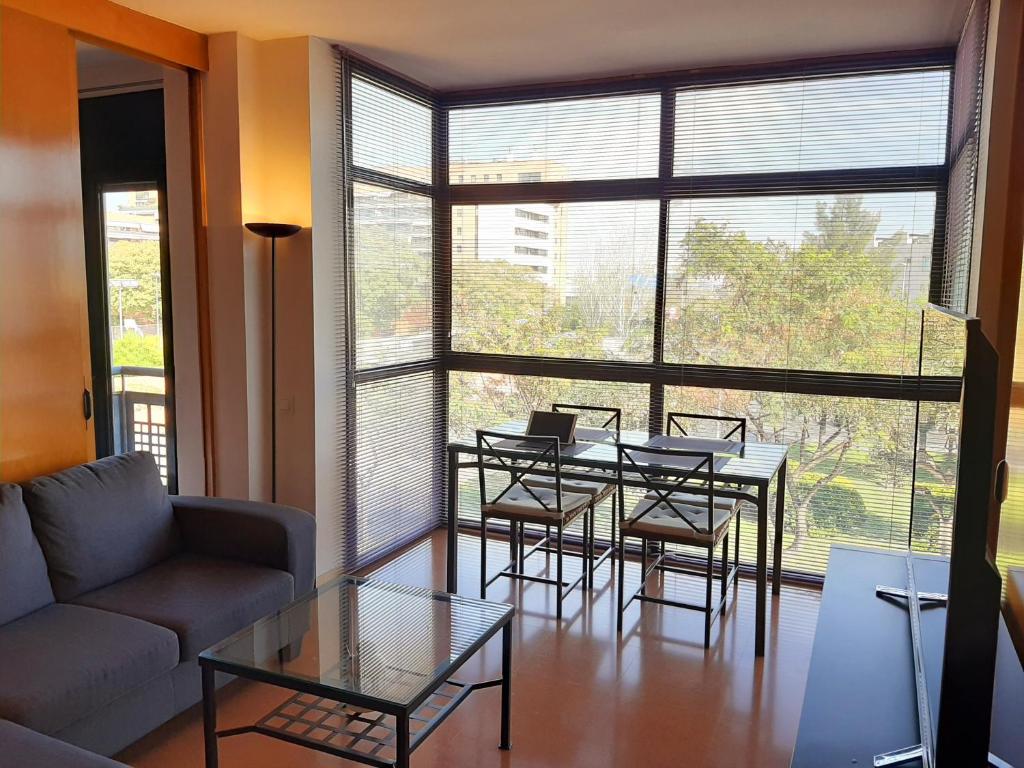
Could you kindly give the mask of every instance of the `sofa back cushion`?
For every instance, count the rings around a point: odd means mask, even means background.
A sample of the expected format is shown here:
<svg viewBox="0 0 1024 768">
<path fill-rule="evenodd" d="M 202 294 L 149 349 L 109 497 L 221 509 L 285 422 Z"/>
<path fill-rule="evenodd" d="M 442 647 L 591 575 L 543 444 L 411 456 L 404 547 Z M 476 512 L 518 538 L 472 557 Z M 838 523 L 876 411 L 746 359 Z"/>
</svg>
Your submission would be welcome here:
<svg viewBox="0 0 1024 768">
<path fill-rule="evenodd" d="M 54 602 L 54 597 L 47 573 L 47 566 L 38 542 L 32 530 L 29 516 L 23 501 L 21 487 L 11 484 L 0 484 L 0 626 L 8 623 Z"/>
<path fill-rule="evenodd" d="M 131 576 L 168 558 L 180 549 L 180 537 L 166 490 L 162 484 L 154 458 L 149 453 L 136 452 L 106 458 L 33 480 L 24 485 L 25 500 L 34 529 L 47 562 L 54 593 L 58 601 L 70 601 L 82 594 Z"/>
</svg>

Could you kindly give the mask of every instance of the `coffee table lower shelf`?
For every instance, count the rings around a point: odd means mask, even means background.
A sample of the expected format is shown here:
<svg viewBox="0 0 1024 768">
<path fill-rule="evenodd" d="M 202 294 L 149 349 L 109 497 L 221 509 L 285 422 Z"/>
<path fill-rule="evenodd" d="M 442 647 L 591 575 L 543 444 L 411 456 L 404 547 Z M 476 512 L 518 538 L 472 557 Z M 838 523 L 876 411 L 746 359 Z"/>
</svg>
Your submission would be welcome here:
<svg viewBox="0 0 1024 768">
<path fill-rule="evenodd" d="M 398 765 L 397 722 L 400 717 L 358 707 L 305 693 L 296 693 L 253 725 L 220 730 L 215 733 L 219 739 L 253 732 L 379 768 L 392 768 Z M 413 752 L 471 693 L 477 690 L 501 685 L 501 678 L 471 684 L 448 680 L 408 717 L 409 737 L 409 753 Z"/>
</svg>

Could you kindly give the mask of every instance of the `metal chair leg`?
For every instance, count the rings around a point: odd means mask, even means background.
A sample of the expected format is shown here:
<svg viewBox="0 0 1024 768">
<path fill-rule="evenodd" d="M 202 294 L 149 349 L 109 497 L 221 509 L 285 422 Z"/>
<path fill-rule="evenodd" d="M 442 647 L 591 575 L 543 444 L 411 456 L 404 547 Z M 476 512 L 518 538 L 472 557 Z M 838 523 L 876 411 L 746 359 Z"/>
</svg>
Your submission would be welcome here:
<svg viewBox="0 0 1024 768">
<path fill-rule="evenodd" d="M 640 591 L 640 595 L 646 595 L 646 578 L 648 554 L 649 543 L 646 538 L 641 538 L 642 547 L 641 570 L 640 576 L 641 580 Z"/>
<path fill-rule="evenodd" d="M 589 518 L 588 533 L 585 544 L 587 558 L 585 564 L 587 571 L 587 589 L 593 589 L 594 585 L 594 536 L 596 512 L 594 504 L 592 504 L 589 511 Z"/>
<path fill-rule="evenodd" d="M 518 525 L 518 573 L 525 573 L 525 522 L 521 521 Z"/>
<path fill-rule="evenodd" d="M 583 567 L 583 583 L 579 586 L 585 591 L 590 589 L 590 527 L 593 523 L 589 508 L 583 514 L 583 557 L 579 559 Z"/>
<path fill-rule="evenodd" d="M 611 550 L 610 558 L 613 566 L 616 556 L 620 554 L 617 548 L 618 509 L 617 494 L 612 493 L 610 542 Z"/>
<path fill-rule="evenodd" d="M 518 561 L 518 531 L 519 525 L 517 521 L 509 520 L 509 559 L 512 564 L 513 572 L 519 572 Z"/>
<path fill-rule="evenodd" d="M 728 531 L 723 539 L 721 569 L 721 581 L 720 590 L 722 598 L 726 595 L 729 566 L 729 535 Z"/>
<path fill-rule="evenodd" d="M 705 649 L 710 648 L 710 640 L 712 609 L 713 576 L 714 558 L 714 547 L 708 547 L 707 569 L 705 627 L 704 642 Z"/>
<path fill-rule="evenodd" d="M 625 586 L 624 579 L 624 567 L 625 563 L 624 550 L 624 537 L 620 536 L 620 544 L 623 544 L 623 551 L 619 553 L 618 567 L 617 600 L 618 605 L 617 618 L 617 632 L 621 634 L 623 625 L 624 597 Z"/>
<path fill-rule="evenodd" d="M 563 587 L 562 583 L 563 579 L 563 527 L 560 523 L 557 528 L 556 572 L 557 590 L 556 618 L 561 621 L 562 615 Z"/>
<path fill-rule="evenodd" d="M 735 543 L 734 541 L 734 556 L 733 560 L 737 569 L 740 561 L 740 532 L 741 514 L 738 512 L 736 516 Z M 738 585 L 738 573 L 737 578 L 733 581 L 734 585 Z"/>
<path fill-rule="evenodd" d="M 486 599 L 487 579 L 487 519 L 482 516 L 481 525 L 481 554 L 480 577 L 480 591 L 481 599 Z"/>
</svg>

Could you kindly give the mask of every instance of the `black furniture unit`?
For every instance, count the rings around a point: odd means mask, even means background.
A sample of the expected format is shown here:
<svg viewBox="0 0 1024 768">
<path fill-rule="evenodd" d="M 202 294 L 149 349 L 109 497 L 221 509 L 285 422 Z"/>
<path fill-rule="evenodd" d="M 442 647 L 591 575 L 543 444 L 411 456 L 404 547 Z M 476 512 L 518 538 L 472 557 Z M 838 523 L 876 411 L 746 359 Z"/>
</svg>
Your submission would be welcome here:
<svg viewBox="0 0 1024 768">
<path fill-rule="evenodd" d="M 837 545 L 832 548 L 825 582 L 796 745 L 791 768 L 821 768 L 825 766 L 872 766 L 875 755 L 916 742 L 918 736 L 913 655 L 904 606 L 875 596 L 875 586 L 905 580 L 906 562 L 904 554 Z M 1000 630 L 990 749 L 1008 765 L 1024 767 L 1024 673 L 1015 653 L 1004 623 Z M 938 605 L 921 611 L 925 669 L 934 708 L 938 703 L 947 608 Z M 949 579 L 949 562 L 944 558 L 917 554 L 913 557 L 919 591 L 944 592 Z M 921 762 L 905 764 L 918 768 Z"/>
</svg>

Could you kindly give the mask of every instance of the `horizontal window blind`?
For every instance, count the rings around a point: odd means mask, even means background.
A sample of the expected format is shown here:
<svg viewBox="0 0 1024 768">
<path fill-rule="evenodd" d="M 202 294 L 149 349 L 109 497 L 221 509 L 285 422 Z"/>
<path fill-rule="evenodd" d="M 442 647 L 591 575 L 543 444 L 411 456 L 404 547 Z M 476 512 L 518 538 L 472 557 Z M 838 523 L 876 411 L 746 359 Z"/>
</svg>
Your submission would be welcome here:
<svg viewBox="0 0 1024 768">
<path fill-rule="evenodd" d="M 746 417 L 748 439 L 790 444 L 784 524 L 784 567 L 789 571 L 821 576 L 825 573 L 830 545 L 840 543 L 906 550 L 910 536 L 916 403 L 858 398 L 810 396 L 785 393 L 667 387 L 665 409 Z M 749 563 L 755 561 L 754 537 L 748 535 L 742 543 L 741 559 Z M 755 511 L 748 509 L 743 519 L 757 520 Z M 931 536 L 932 530 L 921 530 L 921 537 Z"/>
<path fill-rule="evenodd" d="M 640 361 L 651 361 L 657 267 L 658 201 L 615 201 L 587 203 L 456 206 L 452 207 L 452 348 L 458 351 Z"/>
<path fill-rule="evenodd" d="M 355 66 L 349 80 L 351 140 L 351 161 L 347 170 L 346 199 L 350 202 L 347 264 L 353 304 L 349 378 L 354 385 L 349 397 L 349 498 L 346 545 L 351 569 L 362 567 L 434 527 L 439 519 L 443 472 L 437 447 L 444 434 L 444 407 L 439 395 L 436 356 L 435 323 L 439 306 L 434 297 L 435 263 L 433 179 L 433 106 L 395 84 Z"/>
<path fill-rule="evenodd" d="M 354 166 L 399 177 L 423 184 L 430 184 L 432 179 L 432 154 L 433 142 L 432 107 L 358 75 L 354 75 L 351 82 L 352 161 Z"/>
<path fill-rule="evenodd" d="M 653 177 L 658 175 L 660 98 L 656 93 L 569 100 L 560 100 L 452 109 L 449 118 L 449 183 L 454 184 L 499 184 Z"/>
<path fill-rule="evenodd" d="M 669 210 L 665 334 L 665 357 L 669 362 L 843 372 L 916 375 L 918 367 L 920 311 L 928 299 L 932 264 L 936 195 L 931 192 L 901 192 L 864 195 L 821 195 L 701 198 L 672 200 Z"/>
<path fill-rule="evenodd" d="M 443 436 L 443 423 L 436 405 L 436 373 L 427 371 L 419 373 L 358 384 L 356 396 L 356 566 L 360 567 L 407 543 L 436 526 L 440 513 L 437 502 L 441 492 L 436 460 L 439 434 Z"/>
<path fill-rule="evenodd" d="M 984 73 L 989 7 L 988 0 L 977 0 L 972 5 L 957 51 L 952 99 L 952 112 L 949 151 L 950 170 L 946 227 L 946 250 L 940 285 L 936 295 L 937 303 L 961 312 L 967 309 L 974 237 L 974 227 Z"/>
<path fill-rule="evenodd" d="M 433 203 L 430 197 L 363 183 L 354 183 L 353 188 L 354 279 L 356 298 L 356 366 L 361 369 L 425 360 L 433 357 Z"/>
<path fill-rule="evenodd" d="M 721 87 L 684 89 L 676 95 L 673 173 L 678 176 L 806 171 L 943 164 L 945 152 L 949 85 L 949 72 L 945 68 L 922 71 L 805 79 Z"/>
</svg>

